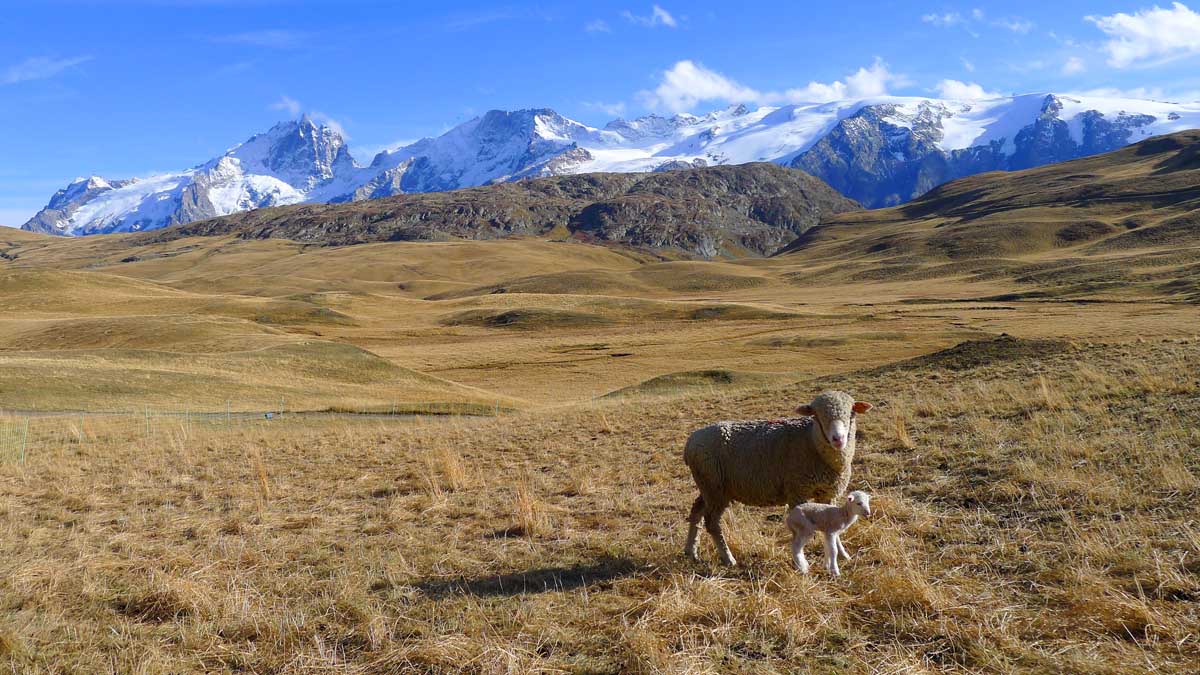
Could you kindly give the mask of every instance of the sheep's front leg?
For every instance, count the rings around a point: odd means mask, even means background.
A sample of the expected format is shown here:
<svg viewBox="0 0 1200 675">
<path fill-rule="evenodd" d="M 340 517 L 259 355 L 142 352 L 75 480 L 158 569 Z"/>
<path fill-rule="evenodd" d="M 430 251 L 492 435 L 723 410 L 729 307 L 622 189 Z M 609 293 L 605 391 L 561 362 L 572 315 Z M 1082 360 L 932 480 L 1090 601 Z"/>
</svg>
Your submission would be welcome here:
<svg viewBox="0 0 1200 675">
<path fill-rule="evenodd" d="M 829 572 L 834 576 L 840 576 L 840 571 L 837 560 L 838 554 L 838 536 L 835 534 L 825 533 L 825 547 L 826 565 Z"/>
<path fill-rule="evenodd" d="M 837 545 L 838 551 L 842 557 L 846 560 L 852 560 L 851 556 L 849 555 L 841 541 L 840 534 L 835 539 Z"/>
</svg>

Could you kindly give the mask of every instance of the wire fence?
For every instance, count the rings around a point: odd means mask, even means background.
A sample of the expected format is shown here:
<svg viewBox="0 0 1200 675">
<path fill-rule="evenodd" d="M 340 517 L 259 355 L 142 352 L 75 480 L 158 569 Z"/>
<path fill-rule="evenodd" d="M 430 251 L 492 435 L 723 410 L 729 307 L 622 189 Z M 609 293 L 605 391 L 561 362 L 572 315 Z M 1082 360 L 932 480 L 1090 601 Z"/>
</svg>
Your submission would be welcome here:
<svg viewBox="0 0 1200 675">
<path fill-rule="evenodd" d="M 397 404 L 375 412 L 296 412 L 279 409 L 263 411 L 235 411 L 230 404 L 224 411 L 171 410 L 145 407 L 137 411 L 109 412 L 64 412 L 0 411 L 0 464 L 24 465 L 30 458 L 49 451 L 109 444 L 164 443 L 182 443 L 201 435 L 226 431 L 257 431 L 268 432 L 286 427 L 325 427 L 334 422 L 353 424 L 408 424 L 415 420 L 475 417 L 498 414 L 504 409 L 497 405 L 466 409 L 447 404 Z"/>
</svg>

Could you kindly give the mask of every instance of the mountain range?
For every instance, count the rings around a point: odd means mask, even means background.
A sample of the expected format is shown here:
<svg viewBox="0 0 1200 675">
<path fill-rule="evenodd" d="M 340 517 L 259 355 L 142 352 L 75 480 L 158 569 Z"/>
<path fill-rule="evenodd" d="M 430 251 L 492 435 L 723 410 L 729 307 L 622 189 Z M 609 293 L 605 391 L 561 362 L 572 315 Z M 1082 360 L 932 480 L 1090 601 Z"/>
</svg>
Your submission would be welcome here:
<svg viewBox="0 0 1200 675">
<path fill-rule="evenodd" d="M 376 155 L 367 166 L 355 161 L 340 133 L 307 117 L 280 123 L 204 164 L 182 171 L 143 178 L 111 180 L 96 176 L 79 178 L 57 193 L 22 229 L 64 235 L 144 231 L 267 207 L 303 203 L 339 203 L 414 193 L 438 192 L 531 178 L 588 173 L 658 172 L 721 165 L 769 162 L 803 170 L 868 208 L 904 204 L 946 181 L 987 171 L 1024 169 L 1109 151 L 1149 137 L 1200 126 L 1200 105 L 1128 99 L 1039 93 L 975 101 L 890 97 L 752 109 L 740 104 L 703 115 L 646 116 L 631 120 L 615 120 L 600 128 L 589 127 L 546 109 L 488 112 L 441 135 Z"/>
</svg>

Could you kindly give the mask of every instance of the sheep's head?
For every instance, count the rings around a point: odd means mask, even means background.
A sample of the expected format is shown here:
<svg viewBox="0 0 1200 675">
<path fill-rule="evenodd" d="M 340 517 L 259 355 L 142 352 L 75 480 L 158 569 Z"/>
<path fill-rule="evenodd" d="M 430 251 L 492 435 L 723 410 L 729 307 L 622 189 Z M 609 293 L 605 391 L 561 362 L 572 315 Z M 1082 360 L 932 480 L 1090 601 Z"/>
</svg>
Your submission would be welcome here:
<svg viewBox="0 0 1200 675">
<path fill-rule="evenodd" d="M 860 491 L 853 491 L 847 495 L 846 500 L 847 505 L 851 512 L 866 517 L 870 517 L 871 513 L 870 506 L 870 497 L 866 492 Z"/>
<path fill-rule="evenodd" d="M 854 400 L 850 395 L 840 391 L 827 391 L 821 393 L 809 404 L 799 406 L 796 410 L 798 414 L 814 417 L 827 443 L 839 450 L 845 447 L 854 434 L 855 417 L 860 414 L 864 414 L 873 407 L 870 403 Z"/>
</svg>

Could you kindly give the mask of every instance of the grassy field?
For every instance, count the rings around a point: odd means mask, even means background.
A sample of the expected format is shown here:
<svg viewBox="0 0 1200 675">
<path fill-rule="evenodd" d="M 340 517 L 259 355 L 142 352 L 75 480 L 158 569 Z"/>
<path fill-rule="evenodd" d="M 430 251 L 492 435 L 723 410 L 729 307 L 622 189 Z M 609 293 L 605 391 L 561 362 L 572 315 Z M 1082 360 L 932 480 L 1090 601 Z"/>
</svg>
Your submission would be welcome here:
<svg viewBox="0 0 1200 675">
<path fill-rule="evenodd" d="M 951 184 L 926 204 L 839 216 L 788 253 L 766 259 L 705 261 L 577 242 L 525 239 L 325 247 L 231 236 L 164 239 L 127 235 L 67 239 L 0 231 L 0 446 L 28 421 L 25 462 L 0 451 L 0 667 L 22 674 L 337 673 L 1195 673 L 1200 658 L 1200 302 L 1200 256 L 1186 171 L 1135 149 L 1121 167 L 1093 160 Z M 831 386 L 878 405 L 862 420 L 852 488 L 870 490 L 877 515 L 849 530 L 843 578 L 798 575 L 790 568 L 781 509 L 732 508 L 728 531 L 740 568 L 717 567 L 706 539 L 699 565 L 681 556 L 693 486 L 680 455 L 688 431 L 718 419 L 777 418 Z M 1076 200 L 1106 180 L 1112 198 Z"/>
<path fill-rule="evenodd" d="M 1194 506 L 1200 493 L 1200 345 L 1191 339 L 1101 344 L 1007 339 L 974 343 L 909 362 L 817 380 L 727 392 L 625 397 L 490 418 L 340 421 L 219 428 L 162 425 L 150 436 L 91 420 L 85 437 L 0 469 L 0 595 L 5 605 L 0 641 L 4 661 L 13 673 L 367 673 L 948 672 L 1193 672 L 1200 655 L 1200 535 Z M 840 579 L 798 576 L 788 565 L 780 512 L 734 507 L 731 543 L 744 566 L 730 570 L 680 556 L 692 485 L 680 458 L 680 441 L 696 424 L 721 418 L 777 416 L 827 385 L 844 388 L 880 406 L 863 420 L 854 486 L 874 492 L 877 516 L 852 528 L 845 540 L 854 556 Z"/>
</svg>

